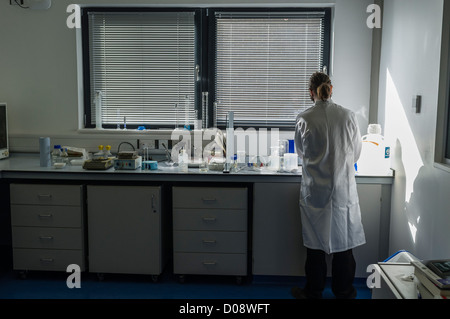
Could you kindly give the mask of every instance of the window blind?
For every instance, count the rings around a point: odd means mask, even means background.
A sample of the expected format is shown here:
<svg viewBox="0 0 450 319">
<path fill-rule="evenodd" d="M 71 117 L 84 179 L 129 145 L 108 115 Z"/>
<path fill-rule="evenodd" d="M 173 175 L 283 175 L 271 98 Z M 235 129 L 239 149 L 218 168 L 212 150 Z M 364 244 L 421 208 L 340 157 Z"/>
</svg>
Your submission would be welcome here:
<svg viewBox="0 0 450 319">
<path fill-rule="evenodd" d="M 216 48 L 215 67 L 215 117 L 218 126 L 225 125 L 228 112 L 234 111 L 234 125 L 262 127 L 293 127 L 297 114 L 311 105 L 308 89 L 308 82 L 311 74 L 323 69 L 324 43 L 324 24 L 325 12 L 272 13 L 250 12 L 241 13 L 231 12 L 215 12 L 216 27 L 215 44 Z"/>
<path fill-rule="evenodd" d="M 178 117 L 181 125 L 185 123 L 186 114 L 190 123 L 194 118 L 195 76 L 195 35 L 194 12 L 88 12 L 89 40 L 91 116 L 90 125 L 94 128 L 96 115 L 94 100 L 97 91 L 101 91 L 102 126 L 122 124 L 125 116 L 127 125 L 146 125 L 150 127 L 175 127 Z"/>
</svg>

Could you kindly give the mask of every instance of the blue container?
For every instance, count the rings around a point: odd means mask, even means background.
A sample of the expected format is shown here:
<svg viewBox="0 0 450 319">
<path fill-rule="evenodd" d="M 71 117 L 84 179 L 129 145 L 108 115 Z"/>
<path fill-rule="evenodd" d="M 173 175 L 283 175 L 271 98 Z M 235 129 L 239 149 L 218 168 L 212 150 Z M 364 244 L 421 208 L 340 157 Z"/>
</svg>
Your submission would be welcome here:
<svg viewBox="0 0 450 319">
<path fill-rule="evenodd" d="M 288 149 L 288 153 L 295 153 L 295 141 L 293 140 L 288 140 L 289 145 Z"/>
</svg>

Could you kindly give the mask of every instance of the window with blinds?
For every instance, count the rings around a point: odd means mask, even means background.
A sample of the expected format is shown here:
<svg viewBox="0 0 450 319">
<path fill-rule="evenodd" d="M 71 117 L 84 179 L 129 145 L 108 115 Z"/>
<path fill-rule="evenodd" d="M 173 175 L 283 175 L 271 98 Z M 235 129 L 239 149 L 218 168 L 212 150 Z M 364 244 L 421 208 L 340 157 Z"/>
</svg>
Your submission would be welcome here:
<svg viewBox="0 0 450 319">
<path fill-rule="evenodd" d="M 96 127 L 96 106 L 101 105 L 101 124 L 103 128 L 113 127 L 126 121 L 128 127 L 146 126 L 146 128 L 173 127 L 186 121 L 192 122 L 194 118 L 195 80 L 195 65 L 196 41 L 194 11 L 146 12 L 124 12 L 91 10 L 87 12 L 89 59 L 88 77 L 89 81 L 89 97 L 85 99 L 86 127 Z M 96 96 L 101 97 L 99 102 Z"/>
<path fill-rule="evenodd" d="M 214 14 L 215 41 L 214 80 L 215 120 L 219 127 L 225 125 L 228 112 L 233 110 L 235 126 L 252 127 L 293 127 L 298 113 L 311 105 L 308 89 L 308 81 L 312 73 L 321 70 L 328 65 L 326 36 L 326 10 L 301 12 L 233 12 L 219 11 Z"/>
<path fill-rule="evenodd" d="M 259 127 L 292 129 L 298 113 L 311 105 L 308 90 L 308 81 L 311 74 L 329 66 L 331 9 L 327 8 L 280 9 L 196 8 L 86 8 L 82 9 L 83 54 L 84 72 L 84 111 L 86 128 L 114 128 L 126 122 L 128 128 L 172 128 L 192 124 L 196 118 L 201 119 L 209 127 L 224 127 L 229 110 L 234 112 L 235 127 Z"/>
</svg>

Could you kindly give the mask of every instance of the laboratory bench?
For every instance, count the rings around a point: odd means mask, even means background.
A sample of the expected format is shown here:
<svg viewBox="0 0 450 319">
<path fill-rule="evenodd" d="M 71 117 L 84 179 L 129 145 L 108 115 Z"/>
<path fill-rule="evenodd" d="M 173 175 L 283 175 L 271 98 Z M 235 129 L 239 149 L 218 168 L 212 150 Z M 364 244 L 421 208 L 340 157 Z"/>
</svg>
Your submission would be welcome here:
<svg viewBox="0 0 450 319">
<path fill-rule="evenodd" d="M 202 171 L 197 168 L 189 168 L 188 172 L 179 172 L 177 168 L 160 163 L 157 170 L 86 170 L 79 166 L 68 165 L 64 168 L 40 167 L 39 154 L 13 154 L 7 159 L 0 160 L 1 211 L 0 216 L 0 246 L 7 246 L 12 258 L 11 267 L 22 273 L 33 270 L 65 271 L 69 263 L 78 264 L 82 270 L 99 274 L 115 273 L 147 274 L 156 280 L 168 266 L 182 280 L 188 274 L 223 275 L 236 276 L 238 282 L 244 276 L 304 276 L 305 249 L 302 243 L 300 212 L 298 207 L 301 178 L 301 166 L 297 172 L 274 172 L 267 169 L 244 169 L 237 172 Z M 367 266 L 385 259 L 388 253 L 391 186 L 395 178 L 391 176 L 356 176 L 364 229 L 367 243 L 353 250 L 357 265 L 356 277 L 368 277 Z"/>
</svg>

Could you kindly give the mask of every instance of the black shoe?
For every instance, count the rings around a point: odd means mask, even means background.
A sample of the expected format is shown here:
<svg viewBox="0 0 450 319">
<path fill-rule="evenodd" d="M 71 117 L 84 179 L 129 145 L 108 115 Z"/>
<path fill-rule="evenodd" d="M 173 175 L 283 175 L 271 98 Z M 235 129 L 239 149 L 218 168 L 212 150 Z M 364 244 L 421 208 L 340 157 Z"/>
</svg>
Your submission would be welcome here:
<svg viewBox="0 0 450 319">
<path fill-rule="evenodd" d="M 305 292 L 302 288 L 297 287 L 293 287 L 292 289 L 291 287 L 291 294 L 294 298 L 299 299 L 308 299 L 308 298 Z"/>
<path fill-rule="evenodd" d="M 314 295 L 308 292 L 304 289 L 298 287 L 294 287 L 292 288 L 291 289 L 291 293 L 294 298 L 299 299 L 322 299 L 321 292 L 320 295 Z"/>
<path fill-rule="evenodd" d="M 355 299 L 357 295 L 357 290 L 355 289 L 354 288 L 350 294 L 335 294 L 336 298 L 339 299 Z"/>
</svg>

